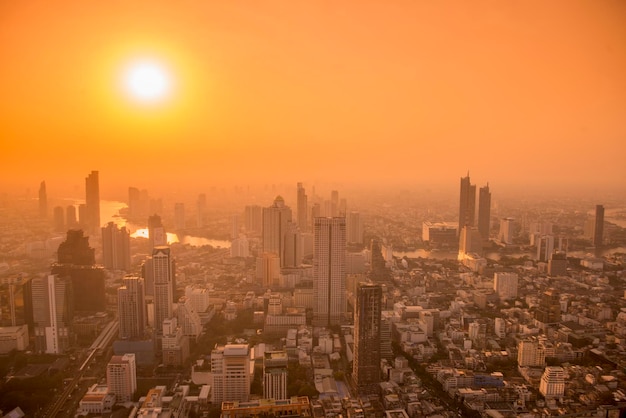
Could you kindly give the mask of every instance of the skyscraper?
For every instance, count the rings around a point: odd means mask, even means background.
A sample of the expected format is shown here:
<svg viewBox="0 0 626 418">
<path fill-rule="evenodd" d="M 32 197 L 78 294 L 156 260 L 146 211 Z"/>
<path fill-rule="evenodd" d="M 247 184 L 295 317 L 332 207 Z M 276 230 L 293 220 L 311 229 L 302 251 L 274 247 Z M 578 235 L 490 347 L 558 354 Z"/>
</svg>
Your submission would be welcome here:
<svg viewBox="0 0 626 418">
<path fill-rule="evenodd" d="M 38 196 L 39 216 L 44 219 L 47 218 L 48 207 L 47 204 L 47 198 L 46 185 L 45 181 L 41 181 Z"/>
<path fill-rule="evenodd" d="M 478 219 L 478 229 L 484 242 L 489 240 L 490 222 L 491 195 L 488 183 L 486 186 L 479 189 Z"/>
<path fill-rule="evenodd" d="M 159 246 L 167 246 L 167 235 L 160 216 L 155 214 L 148 218 L 148 232 L 149 246 L 151 250 Z"/>
<path fill-rule="evenodd" d="M 355 334 L 354 361 L 353 372 L 355 382 L 359 389 L 365 391 L 373 391 L 380 380 L 380 333 L 381 317 L 382 289 L 380 285 L 365 283 L 360 283 L 357 289 L 355 316 Z"/>
<path fill-rule="evenodd" d="M 459 221 L 458 230 L 459 236 L 463 226 L 474 226 L 476 193 L 476 186 L 471 184 L 469 175 L 469 171 L 467 176 L 460 179 L 460 188 L 459 211 Z"/>
<path fill-rule="evenodd" d="M 172 317 L 173 313 L 173 308 L 172 304 L 173 296 L 173 264 L 169 247 L 165 246 L 158 246 L 153 249 L 152 258 L 152 263 L 154 286 L 154 325 L 156 330 L 162 331 L 163 323 L 164 320 Z"/>
<path fill-rule="evenodd" d="M 297 183 L 297 224 L 299 228 L 302 232 L 306 232 L 309 228 L 308 221 L 308 199 L 304 188 L 302 183 Z"/>
<path fill-rule="evenodd" d="M 44 277 L 36 277 L 30 280 L 27 285 L 32 304 L 32 323 L 34 330 L 36 351 L 52 354 L 63 354 L 69 347 L 72 341 L 73 301 L 71 280 L 52 274 Z"/>
<path fill-rule="evenodd" d="M 561 314 L 560 295 L 555 289 L 547 289 L 541 297 L 538 307 L 535 312 L 535 319 L 540 322 L 546 324 L 554 324 L 560 322 L 561 318 Z"/>
<path fill-rule="evenodd" d="M 339 325 L 346 310 L 346 299 L 345 295 L 346 281 L 345 261 L 346 255 L 346 228 L 345 217 L 326 218 L 315 218 L 314 229 L 314 296 L 313 325 L 321 326 Z"/>
<path fill-rule="evenodd" d="M 117 289 L 118 303 L 119 333 L 119 339 L 139 339 L 143 338 L 147 319 L 145 302 L 144 279 L 139 277 L 131 276 L 124 277 L 122 286 Z"/>
<path fill-rule="evenodd" d="M 263 208 L 258 205 L 247 205 L 244 210 L 244 225 L 246 232 L 247 236 L 261 236 L 263 227 Z"/>
<path fill-rule="evenodd" d="M 518 277 L 517 273 L 503 272 L 496 272 L 494 275 L 494 285 L 493 289 L 501 300 L 514 299 L 517 297 L 518 289 Z"/>
<path fill-rule="evenodd" d="M 133 400 L 133 396 L 137 388 L 135 354 L 126 354 L 122 355 L 113 355 L 107 366 L 106 372 L 107 380 L 107 384 L 109 392 L 115 394 L 117 402 L 128 402 Z"/>
<path fill-rule="evenodd" d="M 601 247 L 603 243 L 604 219 L 604 205 L 596 205 L 595 214 L 595 218 L 593 232 L 593 244 L 597 247 Z"/>
<path fill-rule="evenodd" d="M 92 312 L 102 312 L 106 310 L 105 282 L 105 273 L 103 267 L 95 264 L 95 249 L 89 246 L 89 238 L 83 234 L 83 230 L 68 230 L 66 240 L 60 244 L 57 252 L 58 262 L 52 265 L 51 272 L 63 278 L 71 278 L 73 290 L 73 302 L 75 311 Z"/>
<path fill-rule="evenodd" d="M 85 178 L 86 192 L 86 220 L 85 224 L 90 232 L 96 232 L 100 227 L 100 205 L 99 182 L 99 171 L 93 171 Z"/>
<path fill-rule="evenodd" d="M 105 227 L 101 228 L 102 234 L 102 240 L 103 262 L 104 267 L 111 270 L 117 270 L 130 271 L 130 234 L 125 226 L 120 229 L 115 223 L 109 222 Z"/>
<path fill-rule="evenodd" d="M 288 230 L 288 225 L 292 219 L 292 213 L 290 208 L 286 206 L 284 200 L 281 196 L 277 196 L 271 207 L 263 208 L 263 225 L 262 238 L 263 252 L 268 253 L 275 253 L 281 258 L 281 267 L 283 266 L 284 258 L 284 244 L 285 234 Z"/>
<path fill-rule="evenodd" d="M 185 208 L 184 203 L 178 202 L 180 203 L 175 203 L 174 210 L 174 222 L 176 230 L 179 231 L 185 229 L 186 225 L 185 216 Z"/>
<path fill-rule="evenodd" d="M 348 214 L 347 219 L 347 242 L 354 243 L 363 244 L 363 223 L 359 212 L 353 211 Z"/>
<path fill-rule="evenodd" d="M 243 402 L 249 400 L 251 379 L 250 370 L 250 357 L 249 346 L 246 344 L 226 344 L 228 345 L 216 347 L 211 353 L 211 402 L 218 405 L 225 401 L 236 401 Z"/>
</svg>

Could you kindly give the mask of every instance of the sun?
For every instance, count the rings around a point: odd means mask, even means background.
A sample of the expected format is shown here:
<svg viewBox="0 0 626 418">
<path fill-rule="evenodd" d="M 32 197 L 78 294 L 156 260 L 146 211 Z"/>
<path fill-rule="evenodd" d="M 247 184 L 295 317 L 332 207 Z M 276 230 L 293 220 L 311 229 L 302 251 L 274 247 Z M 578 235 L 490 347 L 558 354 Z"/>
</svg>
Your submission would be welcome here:
<svg viewBox="0 0 626 418">
<path fill-rule="evenodd" d="M 124 86 L 126 91 L 132 98 L 142 102 L 158 102 L 167 98 L 171 91 L 172 83 L 171 77 L 165 66 L 160 63 L 148 60 L 132 63 L 125 72 L 124 77 Z"/>
</svg>

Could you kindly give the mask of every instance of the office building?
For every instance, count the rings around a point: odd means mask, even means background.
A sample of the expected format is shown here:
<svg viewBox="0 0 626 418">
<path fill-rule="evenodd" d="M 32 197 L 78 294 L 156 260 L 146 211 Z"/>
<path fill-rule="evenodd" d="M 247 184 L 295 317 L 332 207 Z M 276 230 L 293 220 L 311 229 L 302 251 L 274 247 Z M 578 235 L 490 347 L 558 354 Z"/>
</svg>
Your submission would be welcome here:
<svg viewBox="0 0 626 418">
<path fill-rule="evenodd" d="M 175 317 L 163 320 L 162 326 L 162 335 L 160 339 L 162 358 L 162 363 L 166 366 L 181 366 L 185 363 L 189 356 L 189 337 L 183 334 L 183 330 L 181 326 L 178 325 L 178 319 Z"/>
<path fill-rule="evenodd" d="M 316 218 L 314 226 L 314 296 L 313 325 L 321 326 L 339 325 L 346 311 L 346 297 L 345 293 L 346 279 L 345 265 L 346 251 L 346 227 L 345 218 L 341 217 L 333 218 Z"/>
<path fill-rule="evenodd" d="M 125 226 L 119 228 L 114 222 L 109 222 L 105 227 L 101 228 L 102 239 L 103 264 L 106 269 L 113 270 L 120 270 L 129 272 L 131 267 L 130 244 L 130 234 Z"/>
<path fill-rule="evenodd" d="M 381 321 L 382 289 L 380 285 L 369 283 L 360 283 L 357 289 L 355 314 L 353 375 L 355 383 L 361 391 L 374 393 L 377 386 L 380 381 L 380 363 L 381 355 L 380 351 L 381 345 L 380 337 Z"/>
<path fill-rule="evenodd" d="M 593 237 L 592 241 L 595 247 L 600 247 L 603 245 L 604 235 L 604 205 L 596 205 L 595 213 L 595 217 L 593 227 Z"/>
<path fill-rule="evenodd" d="M 250 247 L 249 240 L 244 236 L 231 240 L 231 244 L 230 253 L 231 257 L 242 257 L 246 258 L 250 256 Z"/>
<path fill-rule="evenodd" d="M 501 244 L 508 245 L 513 244 L 514 230 L 514 219 L 509 217 L 500 219 L 500 227 L 499 231 L 498 238 Z"/>
<path fill-rule="evenodd" d="M 275 289 L 280 287 L 280 258 L 275 253 L 262 253 L 256 260 L 256 280 L 266 289 Z"/>
<path fill-rule="evenodd" d="M 53 219 L 52 219 L 55 232 L 66 232 L 65 217 L 63 207 L 59 206 L 57 206 L 53 208 Z"/>
<path fill-rule="evenodd" d="M 48 209 L 47 194 L 45 181 L 41 181 L 38 193 L 38 199 L 39 217 L 43 219 L 47 219 Z"/>
<path fill-rule="evenodd" d="M 469 175 L 469 171 L 467 176 L 460 179 L 459 217 L 459 234 L 464 226 L 474 226 L 476 194 L 476 186 L 471 184 Z"/>
<path fill-rule="evenodd" d="M 477 227 L 464 226 L 461 231 L 459 239 L 459 260 L 463 260 L 468 255 L 481 256 L 483 247 L 482 242 L 482 238 L 479 231 Z"/>
<path fill-rule="evenodd" d="M 568 264 L 566 254 L 565 252 L 553 252 L 548 262 L 548 274 L 551 276 L 563 276 L 567 275 L 567 268 Z"/>
<path fill-rule="evenodd" d="M 258 205 L 250 205 L 245 207 L 244 212 L 244 227 L 247 235 L 253 237 L 258 237 L 262 235 L 263 225 L 263 208 Z"/>
<path fill-rule="evenodd" d="M 554 251 L 554 236 L 550 235 L 543 235 L 535 240 L 536 248 L 536 255 L 535 260 L 542 262 L 548 262 L 550 259 Z"/>
<path fill-rule="evenodd" d="M 76 211 L 76 207 L 73 205 L 69 205 L 66 209 L 66 228 L 69 229 L 75 229 L 79 228 L 78 224 L 78 220 Z"/>
<path fill-rule="evenodd" d="M 183 295 L 178 301 L 176 313 L 180 327 L 184 336 L 186 336 L 195 341 L 199 337 L 202 332 L 202 325 L 200 317 L 191 299 Z"/>
<path fill-rule="evenodd" d="M 263 360 L 263 397 L 266 399 L 282 400 L 287 399 L 287 391 L 288 357 L 286 351 L 268 351 L 264 353 Z"/>
<path fill-rule="evenodd" d="M 517 273 L 507 272 L 496 272 L 494 275 L 494 290 L 500 299 L 501 300 L 513 299 L 517 298 L 518 286 L 518 277 Z"/>
<path fill-rule="evenodd" d="M 282 267 L 287 268 L 299 267 L 302 263 L 303 257 L 303 238 L 299 229 L 293 222 L 287 223 L 287 228 L 284 234 L 284 244 L 282 262 Z"/>
<path fill-rule="evenodd" d="M 50 354 L 62 354 L 69 348 L 73 341 L 72 329 L 73 313 L 72 281 L 68 278 L 62 278 L 54 274 L 43 277 L 35 277 L 26 284 L 28 288 L 26 292 L 30 296 L 32 305 L 32 322 L 35 338 L 35 351 Z"/>
<path fill-rule="evenodd" d="M 128 402 L 132 401 L 137 388 L 136 369 L 135 355 L 131 353 L 121 355 L 113 355 L 107 365 L 106 372 L 107 385 L 110 393 L 115 394 L 118 403 Z"/>
<path fill-rule="evenodd" d="M 250 394 L 251 373 L 250 372 L 250 357 L 249 346 L 246 344 L 228 344 L 224 346 L 219 346 L 212 350 L 211 355 L 211 369 L 210 378 L 212 390 L 211 395 L 211 402 L 214 404 L 220 404 L 225 401 L 235 401 L 244 402 L 249 400 Z"/>
<path fill-rule="evenodd" d="M 89 238 L 85 236 L 82 230 L 68 230 L 65 241 L 60 244 L 57 251 L 57 263 L 52 264 L 51 273 L 63 278 L 71 278 L 73 293 L 73 303 L 75 311 L 90 312 L 102 312 L 106 310 L 105 285 L 105 272 L 103 267 L 95 264 L 95 249 L 89 246 Z"/>
<path fill-rule="evenodd" d="M 437 222 L 425 221 L 422 225 L 422 240 L 429 243 L 429 246 L 435 248 L 451 248 L 459 245 L 459 238 L 458 225 L 454 223 L 444 222 Z"/>
<path fill-rule="evenodd" d="M 348 214 L 347 219 L 347 242 L 350 243 L 363 244 L 363 238 L 364 228 L 360 213 L 355 211 L 353 211 Z"/>
<path fill-rule="evenodd" d="M 519 367 L 545 367 L 546 363 L 546 354 L 544 345 L 538 340 L 533 338 L 520 341 L 518 344 L 518 355 L 517 359 Z"/>
<path fill-rule="evenodd" d="M 149 247 L 152 251 L 155 247 L 163 246 L 167 246 L 167 235 L 160 216 L 155 214 L 148 218 L 148 233 Z"/>
<path fill-rule="evenodd" d="M 86 200 L 85 207 L 86 220 L 80 219 L 81 223 L 83 223 L 91 233 L 98 231 L 101 226 L 100 223 L 100 204 L 99 181 L 99 171 L 92 171 L 85 179 Z"/>
<path fill-rule="evenodd" d="M 484 242 L 489 240 L 490 227 L 491 205 L 491 195 L 488 183 L 486 186 L 479 189 L 478 210 L 478 229 Z"/>
<path fill-rule="evenodd" d="M 117 289 L 118 303 L 119 339 L 123 340 L 128 339 L 140 339 L 144 338 L 147 316 L 145 301 L 144 279 L 139 277 L 131 276 L 125 276 L 121 287 Z"/>
<path fill-rule="evenodd" d="M 283 197 L 277 196 L 271 207 L 263 208 L 263 221 L 262 240 L 263 252 L 277 254 L 281 260 L 281 267 L 283 266 L 284 258 L 284 244 L 285 234 L 288 230 L 289 224 L 292 219 L 292 213 L 290 208 L 286 206 Z"/>
<path fill-rule="evenodd" d="M 184 230 L 186 226 L 185 213 L 185 208 L 184 203 L 178 202 L 179 203 L 175 203 L 174 210 L 174 222 L 175 228 L 177 231 Z"/>
<path fill-rule="evenodd" d="M 152 264 L 152 273 L 154 285 L 154 325 L 157 331 L 162 331 L 163 321 L 173 316 L 173 308 L 172 304 L 173 300 L 174 282 L 173 278 L 174 274 L 173 263 L 170 248 L 165 246 L 158 246 L 153 249 L 151 264 Z"/>
<path fill-rule="evenodd" d="M 545 368 L 540 381 L 539 391 L 547 400 L 563 398 L 565 391 L 565 375 L 563 367 L 549 366 Z"/>
<path fill-rule="evenodd" d="M 549 289 L 542 294 L 537 308 L 535 312 L 535 319 L 539 322 L 545 324 L 554 324 L 560 322 L 561 318 L 560 294 L 554 289 Z"/>
<path fill-rule="evenodd" d="M 308 198 L 302 183 L 297 183 L 297 225 L 302 232 L 306 232 L 309 228 L 308 219 Z"/>
</svg>

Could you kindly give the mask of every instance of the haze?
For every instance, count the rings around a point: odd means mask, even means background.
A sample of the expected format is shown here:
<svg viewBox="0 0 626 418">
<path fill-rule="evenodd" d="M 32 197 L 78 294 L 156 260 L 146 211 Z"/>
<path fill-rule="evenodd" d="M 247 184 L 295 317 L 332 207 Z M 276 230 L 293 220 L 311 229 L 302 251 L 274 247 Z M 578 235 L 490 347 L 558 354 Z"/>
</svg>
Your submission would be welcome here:
<svg viewBox="0 0 626 418">
<path fill-rule="evenodd" d="M 622 1 L 562 1 L 328 2 L 206 2 L 132 1 L 84 2 L 4 1 L 0 5 L 0 191 L 31 191 L 34 197 L 38 183 L 45 179 L 51 192 L 82 189 L 85 173 L 99 169 L 103 196 L 126 193 L 128 185 L 160 190 L 199 190 L 210 185 L 243 185 L 300 181 L 358 183 L 362 185 L 457 185 L 459 176 L 470 170 L 475 177 L 505 187 L 610 189 L 624 191 L 626 176 L 626 4 Z M 119 85 L 120 71 L 131 61 L 144 58 L 159 60 L 171 70 L 176 87 L 170 100 L 157 106 L 144 106 L 126 98 Z"/>
</svg>

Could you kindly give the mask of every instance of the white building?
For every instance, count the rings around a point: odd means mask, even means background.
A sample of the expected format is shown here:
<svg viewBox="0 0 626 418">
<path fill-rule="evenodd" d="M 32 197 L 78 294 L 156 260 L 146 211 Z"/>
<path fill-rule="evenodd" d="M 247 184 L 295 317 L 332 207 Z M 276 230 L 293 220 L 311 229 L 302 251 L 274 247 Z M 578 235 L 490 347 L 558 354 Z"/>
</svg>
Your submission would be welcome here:
<svg viewBox="0 0 626 418">
<path fill-rule="evenodd" d="M 555 399 L 563 397 L 565 390 L 565 375 L 563 367 L 550 366 L 545 368 L 544 372 L 541 378 L 539 389 L 540 393 L 547 399 Z"/>
<path fill-rule="evenodd" d="M 263 362 L 263 397 L 266 399 L 273 399 L 278 400 L 287 399 L 287 373 L 288 357 L 286 351 L 269 351 L 264 353 Z"/>
<path fill-rule="evenodd" d="M 0 327 L 0 354 L 6 354 L 13 350 L 23 351 L 29 346 L 29 339 L 28 326 L 25 324 L 20 326 Z"/>
<path fill-rule="evenodd" d="M 509 245 L 513 244 L 514 223 L 515 219 L 506 217 L 500 220 L 500 228 L 498 236 L 498 240 L 503 244 Z"/>
<path fill-rule="evenodd" d="M 135 354 L 128 353 L 121 356 L 113 355 L 107 366 L 106 372 L 107 378 L 107 384 L 109 392 L 115 395 L 118 402 L 122 403 L 133 400 L 134 393 L 137 389 L 136 370 Z"/>
<path fill-rule="evenodd" d="M 250 352 L 248 344 L 226 344 L 228 345 L 218 347 L 211 352 L 211 384 L 212 388 L 211 399 L 212 404 L 220 404 L 224 401 L 236 401 L 243 402 L 249 400 L 250 392 L 251 375 L 250 360 Z"/>
</svg>

